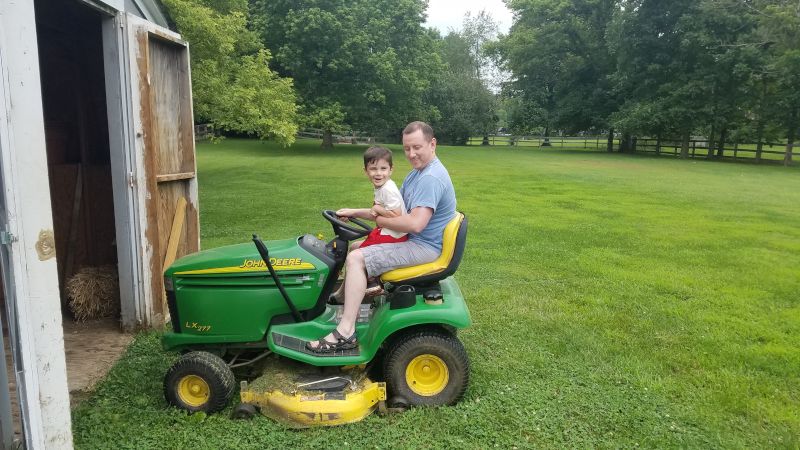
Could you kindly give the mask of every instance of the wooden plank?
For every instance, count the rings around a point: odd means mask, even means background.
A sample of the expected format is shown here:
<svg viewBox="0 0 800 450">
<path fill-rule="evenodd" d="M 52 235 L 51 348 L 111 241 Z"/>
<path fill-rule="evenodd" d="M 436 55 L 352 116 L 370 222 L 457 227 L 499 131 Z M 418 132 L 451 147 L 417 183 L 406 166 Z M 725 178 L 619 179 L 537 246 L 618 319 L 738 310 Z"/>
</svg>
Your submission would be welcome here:
<svg viewBox="0 0 800 450">
<path fill-rule="evenodd" d="M 68 304 L 64 290 L 67 282 L 67 277 L 71 277 L 75 255 L 75 244 L 77 237 L 80 215 L 80 210 L 82 201 L 83 183 L 82 184 L 83 174 L 82 167 L 79 163 L 77 167 L 77 173 L 74 191 L 74 196 L 72 212 L 70 222 L 69 235 L 65 262 L 61 279 L 61 300 L 62 308 Z"/>
<path fill-rule="evenodd" d="M 156 179 L 158 183 L 182 180 L 191 179 L 195 177 L 195 172 L 184 172 L 182 173 L 177 173 L 157 175 Z"/>
<path fill-rule="evenodd" d="M 167 251 L 162 269 L 168 268 L 175 260 L 177 255 L 178 247 L 185 217 L 187 201 L 185 197 L 182 196 L 178 198 L 168 242 Z M 162 292 L 162 309 L 165 322 L 169 322 L 169 312 L 166 301 L 166 291 Z"/>
</svg>

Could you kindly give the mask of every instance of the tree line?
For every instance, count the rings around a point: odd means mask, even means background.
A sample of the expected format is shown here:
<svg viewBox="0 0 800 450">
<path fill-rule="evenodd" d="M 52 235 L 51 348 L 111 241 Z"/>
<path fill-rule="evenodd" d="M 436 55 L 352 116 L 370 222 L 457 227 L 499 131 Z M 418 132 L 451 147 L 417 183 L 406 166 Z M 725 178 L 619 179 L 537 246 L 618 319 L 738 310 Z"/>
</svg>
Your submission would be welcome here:
<svg viewBox="0 0 800 450">
<path fill-rule="evenodd" d="M 352 130 L 394 139 L 409 120 L 426 120 L 436 127 L 441 143 L 465 144 L 470 136 L 487 135 L 502 125 L 517 135 L 586 132 L 620 134 L 623 152 L 633 136 L 681 140 L 683 156 L 688 154 L 691 135 L 706 135 L 710 148 L 721 154 L 726 142 L 758 142 L 757 159 L 764 140 L 786 139 L 788 165 L 800 118 L 800 2 L 789 0 L 506 0 L 515 18 L 508 35 L 497 35 L 497 25 L 485 11 L 465 17 L 462 29 L 443 34 L 424 26 L 426 0 L 162 0 L 178 30 L 190 44 L 196 122 L 211 123 L 224 132 L 245 133 L 290 144 L 300 126 L 324 129 L 323 146 L 330 146 L 332 134 Z"/>
<path fill-rule="evenodd" d="M 352 130 L 397 140 L 403 126 L 411 120 L 425 120 L 435 126 L 442 143 L 464 144 L 473 132 L 488 133 L 495 125 L 496 97 L 481 77 L 481 64 L 486 63 L 482 45 L 496 34 L 496 25 L 467 20 L 465 32 L 451 32 L 444 36 L 424 26 L 426 0 L 223 0 L 162 0 L 172 21 L 190 46 L 195 117 L 197 123 L 213 123 L 217 130 L 275 139 L 284 144 L 292 143 L 299 127 L 312 127 L 324 130 L 323 147 L 331 147 L 333 133 Z"/>
<path fill-rule="evenodd" d="M 522 134 L 541 127 L 546 136 L 551 130 L 608 132 L 611 137 L 616 131 L 622 134 L 621 152 L 627 150 L 633 135 L 681 140 L 681 155 L 688 156 L 690 136 L 697 134 L 708 137 L 710 156 L 721 156 L 726 142 L 757 142 L 756 159 L 760 159 L 764 140 L 786 139 L 785 164 L 791 163 L 792 146 L 798 131 L 800 103 L 800 2 L 773 0 L 511 0 L 507 3 L 516 18 L 511 30 L 490 48 L 513 74 L 505 90 L 511 129 Z"/>
</svg>

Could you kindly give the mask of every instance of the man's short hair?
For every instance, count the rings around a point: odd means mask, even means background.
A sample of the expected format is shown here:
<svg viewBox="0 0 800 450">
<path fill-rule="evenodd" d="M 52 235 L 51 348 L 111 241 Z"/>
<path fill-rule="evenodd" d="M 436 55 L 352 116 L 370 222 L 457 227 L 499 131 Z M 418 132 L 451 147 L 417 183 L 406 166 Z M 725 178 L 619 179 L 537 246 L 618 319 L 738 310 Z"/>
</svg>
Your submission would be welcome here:
<svg viewBox="0 0 800 450">
<path fill-rule="evenodd" d="M 390 167 L 393 167 L 392 154 L 391 150 L 387 148 L 379 146 L 372 146 L 367 149 L 363 156 L 365 169 L 370 163 L 382 160 L 386 160 L 389 164 Z"/>
<path fill-rule="evenodd" d="M 424 122 L 420 121 L 415 121 L 410 123 L 405 127 L 403 131 L 403 135 L 411 134 L 419 130 L 421 130 L 426 141 L 431 141 L 434 137 L 434 133 L 432 127 L 428 124 Z"/>
</svg>

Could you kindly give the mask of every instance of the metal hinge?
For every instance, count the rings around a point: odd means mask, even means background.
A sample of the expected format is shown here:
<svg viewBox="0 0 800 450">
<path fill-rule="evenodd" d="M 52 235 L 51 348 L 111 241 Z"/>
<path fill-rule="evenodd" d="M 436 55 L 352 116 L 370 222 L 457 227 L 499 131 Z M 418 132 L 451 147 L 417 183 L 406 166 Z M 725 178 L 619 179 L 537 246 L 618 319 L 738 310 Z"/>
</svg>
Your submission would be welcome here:
<svg viewBox="0 0 800 450">
<path fill-rule="evenodd" d="M 133 188 L 135 184 L 135 180 L 133 172 L 128 172 L 127 176 L 128 178 L 128 183 L 129 187 Z"/>
<path fill-rule="evenodd" d="M 17 241 L 17 237 L 12 234 L 11 232 L 5 231 L 0 231 L 0 245 L 8 245 L 12 243 Z"/>
</svg>

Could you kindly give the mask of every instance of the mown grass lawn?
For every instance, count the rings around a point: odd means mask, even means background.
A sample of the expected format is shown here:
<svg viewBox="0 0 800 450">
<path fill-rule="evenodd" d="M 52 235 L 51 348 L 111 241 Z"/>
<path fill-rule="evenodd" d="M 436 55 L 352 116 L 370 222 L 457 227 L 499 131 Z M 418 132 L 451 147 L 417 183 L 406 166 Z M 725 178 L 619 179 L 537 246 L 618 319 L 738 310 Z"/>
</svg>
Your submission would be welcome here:
<svg viewBox="0 0 800 450">
<path fill-rule="evenodd" d="M 75 441 L 77 448 L 490 448 L 494 447 L 799 448 L 800 440 L 800 172 L 795 168 L 692 161 L 592 152 L 491 147 L 438 148 L 455 183 L 460 208 L 471 218 L 467 250 L 457 277 L 471 310 L 474 325 L 460 334 L 472 361 L 472 382 L 462 402 L 453 408 L 417 409 L 386 417 L 374 415 L 359 423 L 330 429 L 289 430 L 261 416 L 252 421 L 231 421 L 226 414 L 189 416 L 167 406 L 161 393 L 162 376 L 175 356 L 160 351 L 157 333 L 141 334 L 93 395 L 73 413 Z M 270 240 L 309 232 L 331 234 L 321 209 L 369 204 L 372 192 L 360 166 L 363 147 L 339 146 L 332 152 L 319 151 L 317 141 L 301 141 L 287 150 L 262 142 L 229 139 L 217 145 L 198 144 L 202 246 L 206 248 L 247 241 L 253 231 Z M 400 182 L 409 167 L 397 146 L 395 180 Z"/>
</svg>

